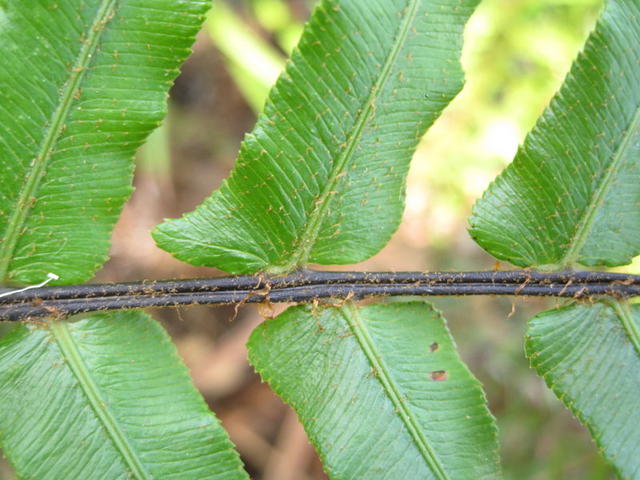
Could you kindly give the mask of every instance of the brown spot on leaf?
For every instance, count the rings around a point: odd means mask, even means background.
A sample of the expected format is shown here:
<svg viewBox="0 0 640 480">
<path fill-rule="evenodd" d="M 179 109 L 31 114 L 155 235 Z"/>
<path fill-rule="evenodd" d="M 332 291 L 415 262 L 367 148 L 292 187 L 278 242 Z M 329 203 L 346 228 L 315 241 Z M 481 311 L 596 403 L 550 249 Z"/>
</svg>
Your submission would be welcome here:
<svg viewBox="0 0 640 480">
<path fill-rule="evenodd" d="M 442 370 L 438 370 L 440 371 L 435 371 L 431 372 L 431 379 L 434 381 L 444 381 L 448 379 L 448 375 L 446 371 Z"/>
<path fill-rule="evenodd" d="M 433 342 L 430 346 L 429 349 L 432 353 L 438 350 L 439 348 L 439 344 L 437 342 Z"/>
</svg>

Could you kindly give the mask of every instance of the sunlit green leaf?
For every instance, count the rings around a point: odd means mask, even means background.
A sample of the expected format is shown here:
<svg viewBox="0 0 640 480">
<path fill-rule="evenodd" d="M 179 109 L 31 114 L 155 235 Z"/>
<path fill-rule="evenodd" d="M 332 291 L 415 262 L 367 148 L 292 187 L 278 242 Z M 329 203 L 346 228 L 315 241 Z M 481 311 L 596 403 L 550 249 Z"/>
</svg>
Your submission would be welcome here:
<svg viewBox="0 0 640 480">
<path fill-rule="evenodd" d="M 640 250 L 640 3 L 633 0 L 609 0 L 583 51 L 573 65 L 561 89 L 526 140 L 512 164 L 498 177 L 475 207 L 470 222 L 472 236 L 493 255 L 517 265 L 553 269 L 583 265 L 627 265 Z M 568 408 L 588 427 L 604 454 L 627 479 L 640 476 L 636 407 L 640 389 L 640 340 L 637 311 L 611 299 L 611 304 L 575 305 L 544 313 L 531 321 L 527 350 L 533 365 Z"/>
<path fill-rule="evenodd" d="M 265 40 L 261 38 L 237 15 L 221 0 L 216 3 L 209 15 L 206 25 L 206 29 L 214 42 L 215 46 L 222 52 L 227 60 L 227 67 L 237 85 L 252 108 L 257 113 L 261 112 L 270 89 L 276 81 L 284 66 L 284 58 Z"/>
<path fill-rule="evenodd" d="M 55 322 L 21 325 L 0 341 L 0 432 L 3 450 L 14 466 L 19 477 L 42 480 L 81 479 L 248 479 L 226 434 L 195 389 L 170 340 L 159 324 L 141 312 L 121 312 L 112 314 L 98 314 L 76 322 Z"/>
<path fill-rule="evenodd" d="M 274 35 L 280 47 L 289 55 L 298 42 L 303 29 L 302 25 L 296 19 L 293 10 L 295 7 L 287 2 L 287 0 L 254 0 L 250 2 L 252 10 L 257 20 L 270 32 Z"/>
<path fill-rule="evenodd" d="M 640 395 L 640 305 L 611 302 L 592 305 L 580 304 L 545 312 L 532 320 L 529 327 L 526 349 L 532 365 L 574 415 L 589 428 L 594 439 L 607 459 L 612 462 L 624 478 L 640 478 L 640 456 L 637 449 L 640 444 L 640 412 L 637 405 Z"/>
<path fill-rule="evenodd" d="M 350 1 L 324 0 L 316 10 L 284 74 L 279 79 L 253 132 L 244 140 L 235 169 L 221 187 L 194 212 L 162 224 L 153 235 L 161 248 L 192 264 L 214 266 L 233 273 L 250 273 L 258 271 L 286 272 L 308 263 L 339 264 L 361 262 L 382 248 L 398 226 L 403 208 L 405 178 L 411 156 L 423 133 L 463 85 L 459 61 L 463 27 L 478 0 L 390 0 Z"/>
<path fill-rule="evenodd" d="M 475 207 L 470 221 L 472 237 L 494 256 L 520 266 L 562 267 L 576 265 L 620 265 L 628 263 L 640 252 L 640 3 L 635 0 L 609 0 L 605 10 L 582 53 L 574 64 L 563 86 L 526 140 L 512 164 L 496 180 Z"/>
<path fill-rule="evenodd" d="M 426 302 L 398 303 L 358 307 L 350 303 L 340 307 L 295 306 L 257 328 L 249 341 L 249 359 L 266 382 L 296 410 L 311 440 L 319 451 L 325 469 L 332 479 L 499 479 L 496 430 L 493 419 L 487 409 L 480 385 L 460 359 L 443 318 Z"/>
<path fill-rule="evenodd" d="M 61 277 L 60 284 L 86 280 L 106 259 L 111 229 L 124 202 L 131 192 L 132 154 L 164 115 L 167 91 L 187 54 L 209 4 L 209 0 L 153 0 L 15 1 L 0 0 L 0 90 L 2 97 L 0 104 L 0 281 L 39 282 L 51 271 Z"/>
</svg>

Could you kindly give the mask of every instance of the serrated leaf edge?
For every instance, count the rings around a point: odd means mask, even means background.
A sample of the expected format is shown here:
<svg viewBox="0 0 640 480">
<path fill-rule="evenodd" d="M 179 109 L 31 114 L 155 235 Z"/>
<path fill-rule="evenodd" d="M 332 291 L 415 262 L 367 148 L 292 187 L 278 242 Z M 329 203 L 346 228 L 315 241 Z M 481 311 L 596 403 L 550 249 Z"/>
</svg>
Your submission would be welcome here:
<svg viewBox="0 0 640 480">
<path fill-rule="evenodd" d="M 83 42 L 76 61 L 69 71 L 69 77 L 60 93 L 60 102 L 54 112 L 37 155 L 33 161 L 18 199 L 17 205 L 12 211 L 5 236 L 0 246 L 0 282 L 6 278 L 11 260 L 31 207 L 31 200 L 38 188 L 46 172 L 46 168 L 53 152 L 54 146 L 56 141 L 64 129 L 66 119 L 70 111 L 78 87 L 84 77 L 93 54 L 96 52 L 100 38 L 108 22 L 114 14 L 116 0 L 103 0 L 97 10 L 93 23 L 86 34 L 86 40 Z"/>
<path fill-rule="evenodd" d="M 336 185 L 349 163 L 357 147 L 367 122 L 375 110 L 374 104 L 385 84 L 390 77 L 392 68 L 398 57 L 418 12 L 419 0 L 410 0 L 404 11 L 404 16 L 391 50 L 359 114 L 353 127 L 353 131 L 344 148 L 336 160 L 328 178 L 328 181 L 319 196 L 310 215 L 309 219 L 287 264 L 266 270 L 272 273 L 285 273 L 306 265 L 310 258 L 327 211 L 332 200 Z"/>
<path fill-rule="evenodd" d="M 152 480 L 153 478 L 144 466 L 134 449 L 128 441 L 123 431 L 102 397 L 98 386 L 93 379 L 85 363 L 69 330 L 68 322 L 62 321 L 53 321 L 49 322 L 48 326 L 64 357 L 66 366 L 72 371 L 96 415 L 112 440 L 115 448 L 119 451 L 126 464 L 137 479 L 142 480 Z"/>
<path fill-rule="evenodd" d="M 574 407 L 574 402 L 571 401 L 551 378 L 549 373 L 541 375 L 547 386 L 561 402 L 566 409 L 588 429 L 590 435 L 602 456 L 616 472 L 619 477 L 623 478 L 622 473 L 614 461 L 607 456 L 601 441 L 600 432 L 585 417 L 581 411 Z M 628 301 L 605 300 L 602 303 L 607 305 L 614 310 L 616 314 L 619 318 L 638 355 L 640 355 L 640 335 L 632 319 L 632 313 Z M 531 367 L 538 373 L 538 365 L 537 360 L 538 354 L 534 349 L 533 342 L 533 338 L 528 332 L 525 341 L 525 353 Z M 560 310 L 570 309 L 575 304 L 560 308 Z M 554 313 L 557 309 L 549 311 Z"/>
<path fill-rule="evenodd" d="M 437 479 L 442 480 L 450 480 L 449 476 L 429 443 L 412 412 L 407 408 L 406 403 L 392 377 L 381 355 L 377 350 L 373 340 L 367 329 L 365 322 L 359 319 L 357 306 L 352 303 L 348 303 L 338 310 L 351 330 L 372 367 L 386 394 L 393 404 L 396 412 L 400 417 L 418 449 Z"/>
</svg>

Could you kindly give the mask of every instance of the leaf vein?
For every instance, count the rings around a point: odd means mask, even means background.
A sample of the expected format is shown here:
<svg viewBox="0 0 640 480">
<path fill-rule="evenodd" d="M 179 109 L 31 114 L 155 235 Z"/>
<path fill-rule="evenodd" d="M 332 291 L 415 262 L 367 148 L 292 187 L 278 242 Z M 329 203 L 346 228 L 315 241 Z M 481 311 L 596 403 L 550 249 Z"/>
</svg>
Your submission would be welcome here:
<svg viewBox="0 0 640 480">
<path fill-rule="evenodd" d="M 64 130 L 64 126 L 74 100 L 74 95 L 84 76 L 91 59 L 97 48 L 101 35 L 115 8 L 116 0 L 103 0 L 98 9 L 93 23 L 88 30 L 86 40 L 80 49 L 76 62 L 69 72 L 69 77 L 60 94 L 60 101 L 45 132 L 41 147 L 32 163 L 31 171 L 27 172 L 25 181 L 8 223 L 8 227 L 0 248 L 0 281 L 6 278 L 11 261 L 31 208 L 30 200 L 37 191 L 46 172 L 46 168 L 54 150 L 55 143 Z"/>
<path fill-rule="evenodd" d="M 151 476 L 146 470 L 115 419 L 107 404 L 101 396 L 99 388 L 94 381 L 78 349 L 75 341 L 70 333 L 68 323 L 61 321 L 50 321 L 49 327 L 65 358 L 65 362 L 76 377 L 80 386 L 87 397 L 94 411 L 118 450 L 136 478 L 142 480 L 152 480 Z"/>
<path fill-rule="evenodd" d="M 623 162 L 627 150 L 633 147 L 632 141 L 640 130 L 640 106 L 637 106 L 629 127 L 626 131 L 619 146 L 616 150 L 612 161 L 581 217 L 569 247 L 563 259 L 562 264 L 566 266 L 572 266 L 577 260 L 581 250 L 588 238 L 598 210 L 609 190 L 615 183 L 614 179 Z"/>
<path fill-rule="evenodd" d="M 398 58 L 402 47 L 410 32 L 410 28 L 414 21 L 418 10 L 419 0 L 410 0 L 405 10 L 404 17 L 400 25 L 396 39 L 376 81 L 371 88 L 360 113 L 356 119 L 351 136 L 346 140 L 346 145 L 336 160 L 326 184 L 315 203 L 306 226 L 300 236 L 297 244 L 290 256 L 290 261 L 280 270 L 287 271 L 306 264 L 317 239 L 326 213 L 333 197 L 332 193 L 335 189 L 337 183 L 351 160 L 368 121 L 374 112 L 374 104 L 385 84 L 391 75 L 392 67 Z"/>
<path fill-rule="evenodd" d="M 384 389 L 386 394 L 393 404 L 396 411 L 402 420 L 415 444 L 437 479 L 442 480 L 450 479 L 445 470 L 425 436 L 415 416 L 407 406 L 398 387 L 394 381 L 368 330 L 366 325 L 359 316 L 357 308 L 354 304 L 348 303 L 342 309 L 337 309 L 352 331 L 364 353 L 375 372 Z"/>
</svg>

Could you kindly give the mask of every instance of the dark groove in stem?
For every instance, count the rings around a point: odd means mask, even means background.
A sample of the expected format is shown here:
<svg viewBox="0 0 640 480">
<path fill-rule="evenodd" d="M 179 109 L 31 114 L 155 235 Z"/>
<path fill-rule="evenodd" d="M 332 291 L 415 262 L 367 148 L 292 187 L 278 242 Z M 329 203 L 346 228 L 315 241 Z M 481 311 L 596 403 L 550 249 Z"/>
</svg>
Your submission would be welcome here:
<svg viewBox="0 0 640 480">
<path fill-rule="evenodd" d="M 359 299 L 376 296 L 428 296 L 493 295 L 546 296 L 582 299 L 597 296 L 610 296 L 621 298 L 640 296 L 640 276 L 602 272 L 574 271 L 555 273 L 545 273 L 527 270 L 512 271 L 423 273 L 419 272 L 337 272 L 303 271 L 280 277 L 261 275 L 188 280 L 150 281 L 116 284 L 80 285 L 38 288 L 0 297 L 0 321 L 31 320 L 51 316 L 63 316 L 80 313 L 121 309 L 203 304 L 228 304 L 270 302 L 311 302 L 323 299 Z"/>
</svg>

